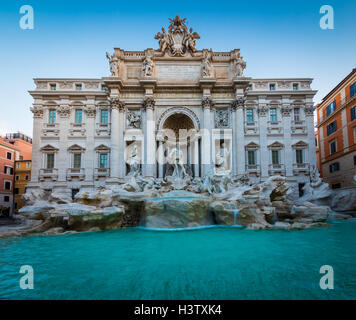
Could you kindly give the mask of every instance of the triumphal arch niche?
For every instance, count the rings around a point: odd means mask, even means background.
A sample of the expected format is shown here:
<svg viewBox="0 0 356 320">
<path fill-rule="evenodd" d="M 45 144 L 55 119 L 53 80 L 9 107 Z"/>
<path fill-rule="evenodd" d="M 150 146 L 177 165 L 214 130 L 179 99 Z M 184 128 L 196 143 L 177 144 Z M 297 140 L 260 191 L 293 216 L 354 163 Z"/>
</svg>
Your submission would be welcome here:
<svg viewBox="0 0 356 320">
<path fill-rule="evenodd" d="M 242 75 L 246 65 L 238 49 L 227 52 L 215 52 L 210 49 L 197 50 L 196 42 L 201 36 L 186 24 L 186 20 L 176 16 L 169 24 L 168 31 L 163 27 L 154 37 L 158 42 L 158 48 L 142 51 L 125 51 L 115 47 L 113 55 L 107 54 L 110 66 L 111 76 L 103 79 L 109 95 L 112 116 L 111 139 L 111 178 L 121 178 L 135 174 L 161 178 L 172 176 L 183 178 L 187 175 L 195 177 L 202 177 L 208 174 L 222 175 L 243 173 L 245 169 L 243 139 L 243 120 L 238 134 L 236 111 L 244 106 L 245 92 L 250 80 Z M 238 160 L 239 147 L 242 155 L 239 171 Z"/>
</svg>

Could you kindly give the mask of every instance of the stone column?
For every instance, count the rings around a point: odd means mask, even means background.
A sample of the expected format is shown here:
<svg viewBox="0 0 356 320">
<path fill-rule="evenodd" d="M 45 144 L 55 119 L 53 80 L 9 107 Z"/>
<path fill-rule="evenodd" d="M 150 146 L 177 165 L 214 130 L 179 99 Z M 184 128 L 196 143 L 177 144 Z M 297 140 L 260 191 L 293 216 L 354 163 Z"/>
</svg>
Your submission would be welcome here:
<svg viewBox="0 0 356 320">
<path fill-rule="evenodd" d="M 193 143 L 194 152 L 193 157 L 193 161 L 194 173 L 194 177 L 199 177 L 199 144 L 198 139 L 199 138 L 195 137 Z"/>
<path fill-rule="evenodd" d="M 158 141 L 159 146 L 158 149 L 158 177 L 161 179 L 163 179 L 163 174 L 164 156 L 164 151 L 163 142 L 160 138 Z"/>
<path fill-rule="evenodd" d="M 61 103 L 57 109 L 59 124 L 59 147 L 58 158 L 56 163 L 58 170 L 58 182 L 66 182 L 67 169 L 71 166 L 70 162 L 68 158 L 68 140 L 69 118 L 71 110 L 68 99 L 64 98 L 66 99 L 62 99 Z"/>
<path fill-rule="evenodd" d="M 295 154 L 292 149 L 291 126 L 291 116 L 292 108 L 290 104 L 289 97 L 282 97 L 282 110 L 283 122 L 284 144 L 284 155 L 285 163 L 286 177 L 292 177 L 293 175 L 293 165 L 295 158 Z"/>
<path fill-rule="evenodd" d="M 33 128 L 32 151 L 32 160 L 31 179 L 31 183 L 38 183 L 39 179 L 39 173 L 42 166 L 42 155 L 40 150 L 41 146 L 40 147 L 41 137 L 41 133 L 43 122 L 43 108 L 42 104 L 35 100 L 35 102 L 30 109 L 33 114 Z"/>
<path fill-rule="evenodd" d="M 234 132 L 235 139 L 235 143 L 236 156 L 235 160 L 236 162 L 237 174 L 241 175 L 245 173 L 246 170 L 245 165 L 245 159 L 244 136 L 244 115 L 243 111 L 245 99 L 241 94 L 236 96 L 236 100 L 233 103 L 233 109 L 235 109 L 235 116 L 236 120 L 235 125 L 235 134 Z"/>
<path fill-rule="evenodd" d="M 146 153 L 145 176 L 150 177 L 156 177 L 155 170 L 156 161 L 155 157 L 156 153 L 155 127 L 154 114 L 155 101 L 153 96 L 145 96 L 144 100 L 143 105 L 146 111 Z"/>
<path fill-rule="evenodd" d="M 203 96 L 202 102 L 203 112 L 203 123 L 204 125 L 202 134 L 202 175 L 204 176 L 208 174 L 212 168 L 211 153 L 211 139 L 212 135 L 211 120 L 211 110 L 213 106 L 213 99 L 209 96 Z"/>
<path fill-rule="evenodd" d="M 260 145 L 261 177 L 263 180 L 267 178 L 268 178 L 269 174 L 268 175 L 269 163 L 269 152 L 267 144 L 267 118 L 268 108 L 266 104 L 265 97 L 261 96 L 259 98 L 259 105 L 258 109 L 259 119 L 259 129 L 260 141 Z"/>
<path fill-rule="evenodd" d="M 124 131 L 125 125 L 125 107 L 123 103 L 119 103 L 119 152 L 118 156 L 119 168 L 119 175 L 120 179 L 125 177 L 126 170 L 125 158 L 124 154 L 125 150 Z"/>
<path fill-rule="evenodd" d="M 85 148 L 86 148 L 84 156 L 85 158 L 85 165 L 83 166 L 85 169 L 85 180 L 89 186 L 94 184 L 94 174 L 96 158 L 95 157 L 95 136 L 94 138 L 96 123 L 96 107 L 94 103 L 94 98 L 90 98 L 92 99 L 88 99 L 88 103 L 85 107 L 86 117 L 86 128 L 87 126 L 86 135 L 86 144 Z"/>
<path fill-rule="evenodd" d="M 305 109 L 306 123 L 307 128 L 308 146 L 308 160 L 310 165 L 316 167 L 316 149 L 315 142 L 314 121 L 314 109 L 315 111 L 314 105 L 311 103 L 306 105 Z"/>
<path fill-rule="evenodd" d="M 120 108 L 124 108 L 123 107 L 122 103 L 117 96 L 115 96 L 110 98 L 111 104 L 111 148 L 110 171 L 110 178 L 114 179 L 118 179 L 120 175 L 120 158 L 119 154 L 120 142 Z"/>
<path fill-rule="evenodd" d="M 231 121 L 232 125 L 232 171 L 233 175 L 236 175 L 238 171 L 237 170 L 237 131 L 236 124 L 237 126 L 236 113 L 236 109 L 233 102 L 231 105 L 232 117 Z"/>
</svg>

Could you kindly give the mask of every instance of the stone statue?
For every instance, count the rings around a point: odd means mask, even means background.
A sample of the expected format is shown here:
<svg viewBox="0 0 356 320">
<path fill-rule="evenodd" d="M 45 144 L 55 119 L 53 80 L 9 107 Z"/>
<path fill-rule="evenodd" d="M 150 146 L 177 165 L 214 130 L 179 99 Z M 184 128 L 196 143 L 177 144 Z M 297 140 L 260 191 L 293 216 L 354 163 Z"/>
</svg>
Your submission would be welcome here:
<svg viewBox="0 0 356 320">
<path fill-rule="evenodd" d="M 225 149 L 225 143 L 222 143 L 221 146 L 220 150 L 217 152 L 215 161 L 216 173 L 219 174 L 224 174 L 227 172 L 228 168 L 228 157 L 230 152 L 229 151 L 226 147 Z"/>
<path fill-rule="evenodd" d="M 130 176 L 132 175 L 136 175 L 138 174 L 140 170 L 140 166 L 139 165 L 140 161 L 138 149 L 137 144 L 134 144 L 134 145 L 127 160 L 127 162 L 129 165 L 130 170 L 128 175 Z"/>
<path fill-rule="evenodd" d="M 174 168 L 172 175 L 172 176 L 176 178 L 183 179 L 187 174 L 186 170 L 185 169 L 183 159 L 183 155 L 182 151 L 177 149 L 178 148 L 173 148 L 169 153 L 169 161 Z"/>
<path fill-rule="evenodd" d="M 136 129 L 140 129 L 141 125 L 141 115 L 132 111 L 129 111 L 127 114 L 127 125 L 128 127 Z"/>
<path fill-rule="evenodd" d="M 107 51 L 106 53 L 106 56 L 109 61 L 110 67 L 111 76 L 113 76 L 118 77 L 119 75 L 120 64 L 120 60 L 115 56 L 114 57 L 114 53 L 111 57 L 110 55 Z"/>
<path fill-rule="evenodd" d="M 147 55 L 144 60 L 142 66 L 143 76 L 146 77 L 151 77 L 153 74 L 153 62 L 151 57 Z"/>
<path fill-rule="evenodd" d="M 159 40 L 159 47 L 158 52 L 161 52 L 163 56 L 167 51 L 170 56 L 184 56 L 189 52 L 192 54 L 197 51 L 195 47 L 196 43 L 195 39 L 200 39 L 200 35 L 196 32 L 195 33 L 191 27 L 189 32 L 185 23 L 186 19 L 181 19 L 178 15 L 173 19 L 169 19 L 170 23 L 167 34 L 164 28 L 160 29 L 163 31 L 157 33 L 154 38 Z"/>
<path fill-rule="evenodd" d="M 201 71 L 202 75 L 203 78 L 207 77 L 211 77 L 211 72 L 212 68 L 211 63 L 211 53 L 209 52 L 207 52 L 202 62 L 202 67 Z"/>
<path fill-rule="evenodd" d="M 322 179 L 320 178 L 320 174 L 316 166 L 312 165 L 310 171 L 310 185 L 312 188 L 316 188 L 320 186 L 322 183 Z"/>
<path fill-rule="evenodd" d="M 238 57 L 238 58 L 234 60 L 234 76 L 237 77 L 242 77 L 243 75 L 243 71 L 246 67 L 246 62 L 244 61 L 243 60 L 241 56 Z"/>
</svg>

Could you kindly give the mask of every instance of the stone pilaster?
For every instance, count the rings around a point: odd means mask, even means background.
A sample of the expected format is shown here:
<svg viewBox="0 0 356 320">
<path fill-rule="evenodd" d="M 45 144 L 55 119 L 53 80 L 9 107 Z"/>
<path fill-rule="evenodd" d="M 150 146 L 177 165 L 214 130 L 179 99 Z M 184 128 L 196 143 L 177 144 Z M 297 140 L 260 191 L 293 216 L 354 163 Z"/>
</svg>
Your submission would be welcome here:
<svg viewBox="0 0 356 320">
<path fill-rule="evenodd" d="M 259 96 L 259 100 L 258 111 L 259 119 L 260 141 L 260 150 L 261 172 L 261 178 L 264 179 L 268 178 L 269 156 L 269 152 L 267 144 L 267 120 L 268 108 L 266 104 L 266 101 L 264 96 Z"/>
<path fill-rule="evenodd" d="M 94 137 L 96 122 L 96 107 L 94 103 L 94 98 L 90 98 L 92 99 L 88 99 L 87 104 L 84 109 L 86 113 L 86 125 L 88 129 L 86 132 L 86 141 L 84 157 L 85 169 L 85 181 L 89 184 L 93 184 L 94 179 L 95 161 L 96 163 L 95 154 L 95 135 Z"/>
<path fill-rule="evenodd" d="M 211 157 L 212 151 L 211 152 L 212 144 L 211 146 L 212 140 L 211 142 L 212 132 L 212 125 L 211 127 L 212 122 L 211 117 L 212 109 L 214 104 L 212 99 L 210 95 L 205 95 L 207 96 L 203 96 L 202 102 L 203 114 L 203 122 L 202 149 L 202 172 L 203 176 L 204 176 L 210 173 L 212 169 L 212 161 Z"/>
<path fill-rule="evenodd" d="M 293 164 L 295 161 L 295 154 L 292 149 L 291 126 L 291 120 L 292 106 L 291 108 L 289 97 L 282 97 L 282 110 L 281 108 L 283 120 L 284 143 L 284 155 L 285 163 L 286 177 L 292 177 L 293 175 Z"/>
<path fill-rule="evenodd" d="M 62 98 L 61 103 L 57 109 L 58 118 L 56 116 L 57 122 L 59 119 L 59 149 L 57 162 L 56 162 L 58 170 L 58 182 L 66 182 L 67 169 L 70 168 L 70 163 L 68 157 L 68 138 L 69 122 L 69 118 L 71 110 L 69 103 L 68 98 Z"/>
<path fill-rule="evenodd" d="M 234 138 L 235 136 L 236 164 L 237 174 L 241 175 L 245 173 L 245 160 L 244 137 L 244 115 L 243 108 L 244 110 L 245 97 L 241 94 L 236 96 L 236 100 L 233 102 L 232 107 L 235 112 L 235 117 L 236 121 L 235 123 Z"/>
<path fill-rule="evenodd" d="M 31 183 L 38 183 L 39 179 L 39 173 L 42 165 L 41 160 L 41 153 L 40 149 L 41 145 L 41 132 L 43 124 L 43 113 L 44 113 L 42 104 L 38 101 L 36 101 L 30 109 L 33 114 L 33 128 L 32 151 L 32 160 L 31 179 Z"/>
<path fill-rule="evenodd" d="M 307 128 L 308 146 L 308 159 L 310 166 L 316 166 L 316 151 L 315 142 L 314 121 L 314 112 L 315 108 L 312 102 L 307 104 L 305 107 L 306 124 Z"/>
</svg>

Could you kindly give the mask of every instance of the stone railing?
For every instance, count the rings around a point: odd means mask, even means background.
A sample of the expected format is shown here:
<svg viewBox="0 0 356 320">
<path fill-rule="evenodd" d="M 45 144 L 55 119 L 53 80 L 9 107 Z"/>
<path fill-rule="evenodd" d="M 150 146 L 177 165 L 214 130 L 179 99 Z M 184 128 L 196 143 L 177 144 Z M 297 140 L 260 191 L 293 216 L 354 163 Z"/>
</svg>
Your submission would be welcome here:
<svg viewBox="0 0 356 320">
<path fill-rule="evenodd" d="M 69 135 L 72 136 L 84 136 L 86 132 L 85 125 L 85 123 L 72 123 L 70 124 Z"/>
<path fill-rule="evenodd" d="M 40 169 L 39 177 L 40 181 L 44 181 L 47 179 L 51 179 L 52 181 L 56 181 L 58 178 L 58 169 L 56 168 L 44 168 Z"/>
<path fill-rule="evenodd" d="M 283 127 L 281 121 L 268 121 L 267 124 L 267 134 L 272 134 L 270 135 L 277 134 L 283 134 Z"/>
<path fill-rule="evenodd" d="M 68 169 L 67 170 L 67 180 L 71 181 L 74 178 L 78 178 L 80 180 L 84 180 L 85 176 L 85 169 L 83 168 L 70 168 Z"/>
<path fill-rule="evenodd" d="M 259 128 L 257 124 L 257 121 L 249 122 L 245 121 L 244 130 L 245 134 L 249 135 L 253 135 L 258 134 L 259 130 Z"/>
<path fill-rule="evenodd" d="M 98 180 L 100 178 L 105 178 L 110 176 L 110 168 L 95 168 L 94 172 L 94 176 L 95 180 Z"/>
<path fill-rule="evenodd" d="M 291 124 L 291 130 L 292 134 L 306 134 L 307 132 L 306 124 L 304 120 L 299 120 L 301 121 L 292 121 Z"/>
<path fill-rule="evenodd" d="M 245 167 L 246 172 L 251 173 L 260 173 L 260 165 L 256 164 L 254 165 L 246 165 L 246 169 Z"/>
<path fill-rule="evenodd" d="M 305 174 L 309 173 L 310 169 L 310 165 L 307 163 L 303 163 L 297 164 L 299 163 L 294 163 L 293 166 L 293 173 L 296 175 L 301 174 Z"/>
<path fill-rule="evenodd" d="M 284 176 L 285 174 L 285 165 L 283 164 L 269 164 L 269 175 L 280 175 Z"/>
<path fill-rule="evenodd" d="M 43 123 L 42 131 L 42 135 L 45 136 L 58 136 L 60 130 L 59 129 L 59 123 L 54 123 L 52 124 L 48 123 Z"/>
<path fill-rule="evenodd" d="M 109 136 L 111 133 L 111 124 L 109 123 L 96 123 L 96 135 L 99 136 Z"/>
</svg>

